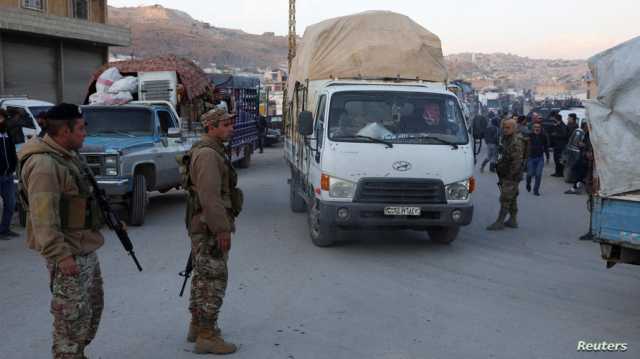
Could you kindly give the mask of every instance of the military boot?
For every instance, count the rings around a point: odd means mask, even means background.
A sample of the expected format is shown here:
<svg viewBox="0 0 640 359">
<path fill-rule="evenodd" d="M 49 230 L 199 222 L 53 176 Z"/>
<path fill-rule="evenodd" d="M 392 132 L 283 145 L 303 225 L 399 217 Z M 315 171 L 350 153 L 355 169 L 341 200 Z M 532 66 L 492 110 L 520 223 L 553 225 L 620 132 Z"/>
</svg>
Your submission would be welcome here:
<svg viewBox="0 0 640 359">
<path fill-rule="evenodd" d="M 504 226 L 511 228 L 518 228 L 517 217 L 517 213 L 511 212 L 509 216 L 509 218 L 505 223 L 504 221 Z"/>
<path fill-rule="evenodd" d="M 187 341 L 191 343 L 195 343 L 196 341 L 199 330 L 199 327 L 197 323 L 192 319 L 190 323 L 187 337 Z M 213 326 L 213 331 L 216 336 L 220 336 L 221 335 L 221 331 L 217 324 Z"/>
<path fill-rule="evenodd" d="M 229 354 L 234 353 L 237 349 L 236 345 L 232 343 L 227 342 L 220 336 L 215 334 L 214 330 L 210 328 L 199 329 L 198 335 L 196 341 L 195 348 L 194 352 L 198 354 L 205 354 L 209 353 L 218 354 Z"/>
<path fill-rule="evenodd" d="M 501 208 L 498 218 L 493 224 L 489 225 L 486 229 L 490 231 L 494 231 L 503 230 L 504 228 L 504 221 L 507 215 L 507 211 L 506 210 Z"/>
</svg>

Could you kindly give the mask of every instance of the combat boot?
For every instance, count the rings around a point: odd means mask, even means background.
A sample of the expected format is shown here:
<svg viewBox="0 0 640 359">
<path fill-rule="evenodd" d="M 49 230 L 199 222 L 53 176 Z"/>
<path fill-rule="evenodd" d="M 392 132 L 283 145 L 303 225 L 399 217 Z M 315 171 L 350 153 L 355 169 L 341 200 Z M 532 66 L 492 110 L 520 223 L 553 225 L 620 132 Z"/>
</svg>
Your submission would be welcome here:
<svg viewBox="0 0 640 359">
<path fill-rule="evenodd" d="M 512 212 L 509 216 L 509 218 L 505 223 L 504 221 L 504 226 L 511 228 L 518 228 L 517 217 L 517 215 L 513 213 Z"/>
<path fill-rule="evenodd" d="M 497 221 L 485 228 L 489 231 L 494 231 L 503 230 L 504 228 L 504 221 L 506 217 L 507 213 L 507 211 L 501 208 Z"/>
<path fill-rule="evenodd" d="M 199 327 L 197 323 L 193 320 L 190 323 L 187 337 L 187 341 L 191 343 L 195 343 L 196 341 L 199 330 Z M 221 335 L 221 331 L 217 324 L 213 326 L 213 331 L 216 336 L 220 336 Z"/>
<path fill-rule="evenodd" d="M 237 349 L 236 345 L 232 343 L 227 342 L 220 336 L 215 334 L 214 330 L 210 328 L 199 329 L 198 335 L 196 341 L 195 348 L 194 352 L 198 354 L 205 354 L 209 353 L 218 354 L 229 354 L 234 353 Z"/>
</svg>

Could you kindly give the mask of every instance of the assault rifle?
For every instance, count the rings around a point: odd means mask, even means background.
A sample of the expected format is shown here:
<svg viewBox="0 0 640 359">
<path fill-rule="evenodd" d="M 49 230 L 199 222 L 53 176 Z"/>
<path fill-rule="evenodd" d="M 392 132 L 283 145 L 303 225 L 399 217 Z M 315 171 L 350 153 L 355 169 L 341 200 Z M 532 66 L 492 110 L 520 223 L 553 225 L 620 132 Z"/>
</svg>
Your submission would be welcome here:
<svg viewBox="0 0 640 359">
<path fill-rule="evenodd" d="M 107 226 L 115 232 L 124 248 L 132 258 L 138 270 L 142 272 L 142 268 L 134 252 L 132 243 L 125 228 L 111 207 L 108 201 L 104 190 L 99 188 L 97 181 L 89 168 L 84 163 L 81 167 L 93 188 L 95 198 L 105 219 Z"/>
<path fill-rule="evenodd" d="M 183 296 L 186 285 L 189 278 L 190 277 L 193 270 L 192 252 L 190 252 L 186 266 L 184 271 L 180 272 L 179 271 L 179 276 L 184 277 L 184 281 L 183 281 L 179 295 L 181 297 Z"/>
</svg>

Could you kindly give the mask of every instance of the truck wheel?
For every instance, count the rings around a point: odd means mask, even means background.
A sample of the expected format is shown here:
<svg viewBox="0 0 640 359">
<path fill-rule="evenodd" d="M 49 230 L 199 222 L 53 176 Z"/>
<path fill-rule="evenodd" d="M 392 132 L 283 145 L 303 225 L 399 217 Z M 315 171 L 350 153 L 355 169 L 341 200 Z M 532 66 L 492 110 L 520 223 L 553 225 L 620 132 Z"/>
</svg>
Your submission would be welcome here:
<svg viewBox="0 0 640 359">
<path fill-rule="evenodd" d="M 136 174 L 134 178 L 133 190 L 129 204 L 129 224 L 133 226 L 140 226 L 144 224 L 144 219 L 146 210 L 147 196 L 146 179 L 144 175 Z"/>
<path fill-rule="evenodd" d="M 311 209 L 309 207 L 308 216 L 308 223 L 310 235 L 313 244 L 319 247 L 329 247 L 333 245 L 337 237 L 338 232 L 336 227 L 330 224 L 322 222 L 320 218 L 320 211 L 316 202 Z"/>
<path fill-rule="evenodd" d="M 244 150 L 244 156 L 238 163 L 239 168 L 241 168 L 245 169 L 250 167 L 251 161 L 251 148 L 250 146 L 246 146 Z"/>
<path fill-rule="evenodd" d="M 303 198 L 297 192 L 297 185 L 298 181 L 296 179 L 295 175 L 292 174 L 292 177 L 290 183 L 290 208 L 292 212 L 297 213 L 301 213 L 305 212 L 306 208 L 306 204 Z"/>
<path fill-rule="evenodd" d="M 432 241 L 442 244 L 449 244 L 454 241 L 457 237 L 460 228 L 457 225 L 452 227 L 439 227 L 429 228 L 427 231 Z"/>
</svg>

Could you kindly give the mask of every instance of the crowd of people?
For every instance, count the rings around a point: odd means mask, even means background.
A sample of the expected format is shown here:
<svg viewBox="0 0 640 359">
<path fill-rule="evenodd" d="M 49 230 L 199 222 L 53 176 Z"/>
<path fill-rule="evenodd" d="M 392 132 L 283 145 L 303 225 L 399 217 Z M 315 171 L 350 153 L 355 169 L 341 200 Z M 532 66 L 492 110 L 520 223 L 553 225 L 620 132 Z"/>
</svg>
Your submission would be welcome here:
<svg viewBox="0 0 640 359">
<path fill-rule="evenodd" d="M 545 163 L 549 163 L 553 154 L 554 171 L 550 176 L 568 179 L 572 186 L 565 194 L 591 193 L 593 178 L 593 152 L 589 136 L 589 129 L 585 121 L 579 124 L 577 115 L 573 113 L 569 114 L 566 125 L 559 113 L 553 111 L 547 119 L 543 119 L 540 115 L 534 112 L 527 116 L 517 116 L 506 114 L 500 116 L 490 112 L 487 120 L 481 119 L 477 120 L 482 124 L 481 134 L 475 137 L 482 139 L 487 147 L 486 156 L 480 164 L 480 171 L 484 172 L 488 163 L 491 172 L 495 172 L 495 168 L 498 158 L 503 137 L 502 124 L 507 120 L 513 120 L 516 124 L 517 131 L 524 141 L 523 168 L 526 180 L 526 190 L 540 197 L 543 174 Z"/>
</svg>

